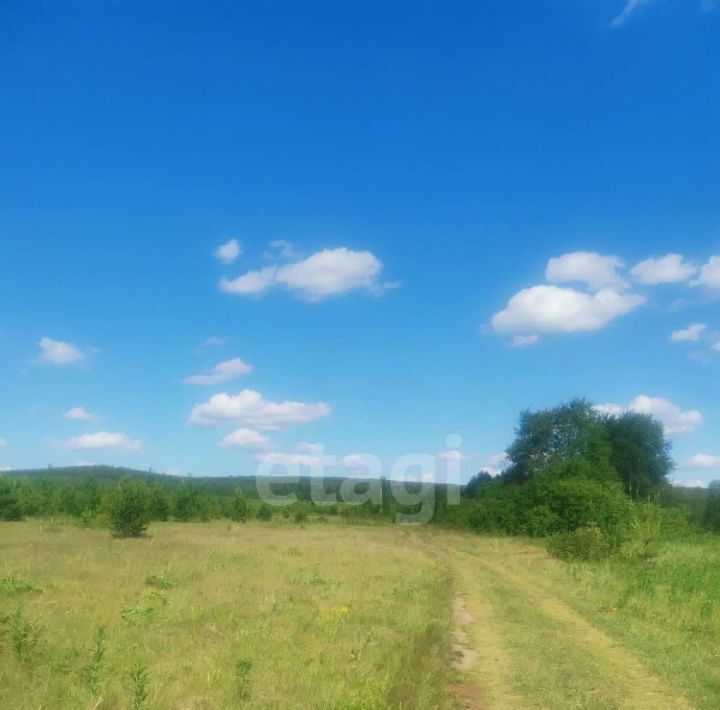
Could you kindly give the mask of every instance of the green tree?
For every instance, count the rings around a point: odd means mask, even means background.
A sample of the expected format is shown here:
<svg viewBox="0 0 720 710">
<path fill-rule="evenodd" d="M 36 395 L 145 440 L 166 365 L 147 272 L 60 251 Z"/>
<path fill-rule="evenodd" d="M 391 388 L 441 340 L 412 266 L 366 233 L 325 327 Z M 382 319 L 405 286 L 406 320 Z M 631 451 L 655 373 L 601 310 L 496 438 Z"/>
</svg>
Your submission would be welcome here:
<svg viewBox="0 0 720 710">
<path fill-rule="evenodd" d="M 181 521 L 188 521 L 198 517 L 200 510 L 200 506 L 198 498 L 198 493 L 194 487 L 184 482 L 179 485 L 174 494 L 171 506 L 172 517 L 176 520 Z"/>
<path fill-rule="evenodd" d="M 19 499 L 13 486 L 8 482 L 4 480 L 0 480 L 0 520 L 7 521 L 18 521 L 23 519 L 23 514 Z"/>
<path fill-rule="evenodd" d="M 263 502 L 258 508 L 256 516 L 259 520 L 268 521 L 273 517 L 273 511 L 271 507 L 267 503 Z"/>
<path fill-rule="evenodd" d="M 521 413 L 515 439 L 506 453 L 511 464 L 502 478 L 515 482 L 523 482 L 547 470 L 550 466 L 576 461 L 583 461 L 589 464 L 590 477 L 605 481 L 618 480 L 611 460 L 612 450 L 604 417 L 595 410 L 587 400 L 577 399 L 554 408 L 533 412 L 527 410 Z"/>
<path fill-rule="evenodd" d="M 149 498 L 146 486 L 140 482 L 134 481 L 128 477 L 123 477 L 118 483 L 109 500 L 109 507 L 110 531 L 114 537 L 140 537 L 146 532 L 149 520 Z"/>
<path fill-rule="evenodd" d="M 238 487 L 235 491 L 233 496 L 230 501 L 229 508 L 229 517 L 236 522 L 243 522 L 247 519 L 248 511 L 247 499 L 242 489 Z"/>
<path fill-rule="evenodd" d="M 617 417 L 607 417 L 605 421 L 611 447 L 611 460 L 621 479 L 626 492 L 633 498 L 645 498 L 665 482 L 673 466 L 670 454 L 671 445 L 665 438 L 662 425 L 649 415 L 629 412 Z"/>
</svg>

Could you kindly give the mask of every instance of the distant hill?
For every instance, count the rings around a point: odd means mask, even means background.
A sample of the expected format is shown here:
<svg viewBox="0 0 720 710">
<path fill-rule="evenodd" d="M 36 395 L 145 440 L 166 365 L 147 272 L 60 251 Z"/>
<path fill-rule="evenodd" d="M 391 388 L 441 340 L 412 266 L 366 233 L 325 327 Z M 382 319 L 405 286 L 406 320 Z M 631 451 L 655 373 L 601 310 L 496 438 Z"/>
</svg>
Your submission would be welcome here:
<svg viewBox="0 0 720 710">
<path fill-rule="evenodd" d="M 160 485 L 165 488 L 175 488 L 183 484 L 189 484 L 202 491 L 223 495 L 229 495 L 239 488 L 243 490 L 248 498 L 258 498 L 258 482 L 271 485 L 272 491 L 279 496 L 295 492 L 299 499 L 311 500 L 310 492 L 313 478 L 307 476 L 295 478 L 279 476 L 258 478 L 254 476 L 177 476 L 121 467 L 102 465 L 92 466 L 71 466 L 7 471 L 0 475 L 13 479 L 35 481 L 43 479 L 59 484 L 78 484 L 93 479 L 101 485 L 112 485 L 125 476 Z M 328 493 L 337 493 L 345 479 L 340 477 L 324 477 L 323 488 Z M 356 481 L 358 491 L 362 490 L 363 485 L 362 478 Z M 446 489 L 444 485 L 436 484 L 438 491 Z M 408 488 L 413 488 L 418 484 L 407 484 Z"/>
</svg>

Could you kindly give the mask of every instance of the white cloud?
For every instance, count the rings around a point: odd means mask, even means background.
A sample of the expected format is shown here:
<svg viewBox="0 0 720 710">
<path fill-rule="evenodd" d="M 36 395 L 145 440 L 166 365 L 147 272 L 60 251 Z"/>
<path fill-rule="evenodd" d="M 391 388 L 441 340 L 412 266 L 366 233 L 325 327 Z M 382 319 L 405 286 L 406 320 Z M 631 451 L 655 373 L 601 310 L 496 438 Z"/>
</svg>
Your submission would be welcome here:
<svg viewBox="0 0 720 710">
<path fill-rule="evenodd" d="M 38 360 L 42 362 L 61 366 L 74 364 L 84 360 L 85 356 L 81 350 L 75 345 L 71 343 L 55 340 L 48 337 L 43 337 L 39 342 L 39 346 L 41 351 Z"/>
<path fill-rule="evenodd" d="M 289 453 L 272 452 L 257 454 L 255 457 L 257 461 L 270 464 L 310 466 L 322 464 L 323 457 L 308 454 L 296 453 Z"/>
<path fill-rule="evenodd" d="M 308 301 L 317 301 L 329 296 L 359 289 L 365 289 L 375 293 L 379 293 L 397 284 L 381 284 L 378 280 L 383 267 L 381 262 L 369 251 L 353 251 L 342 247 L 318 252 L 303 260 L 277 266 L 270 266 L 258 271 L 251 271 L 233 280 L 221 279 L 219 286 L 221 291 L 236 294 L 259 294 L 274 286 L 286 287 Z"/>
<path fill-rule="evenodd" d="M 312 300 L 318 300 L 330 295 L 361 288 L 371 289 L 377 285 L 377 279 L 382 269 L 382 264 L 374 255 L 367 251 L 362 252 L 352 251 L 345 248 L 323 250 L 301 261 L 284 266 L 279 269 L 276 277 L 278 282 Z"/>
<path fill-rule="evenodd" d="M 64 418 L 72 420 L 83 421 L 91 421 L 95 419 L 95 415 L 91 414 L 81 406 L 77 406 L 79 407 L 74 407 L 66 411 L 63 415 Z"/>
<path fill-rule="evenodd" d="M 296 448 L 299 452 L 311 454 L 317 454 L 323 452 L 323 446 L 321 443 L 299 442 Z"/>
<path fill-rule="evenodd" d="M 218 347 L 223 345 L 226 343 L 226 339 L 224 338 L 214 336 L 208 338 L 202 343 L 202 347 L 208 348 L 209 347 Z"/>
<path fill-rule="evenodd" d="M 626 4 L 622 11 L 612 20 L 612 26 L 617 28 L 623 25 L 629 18 L 632 15 L 640 8 L 652 2 L 652 0 L 627 0 Z"/>
<path fill-rule="evenodd" d="M 239 358 L 236 358 L 221 362 L 215 365 L 209 373 L 190 376 L 185 378 L 183 382 L 187 384 L 206 385 L 213 385 L 229 381 L 251 372 L 252 368 Z"/>
<path fill-rule="evenodd" d="M 6 447 L 7 445 L 7 441 L 4 437 L 0 437 L 0 448 Z"/>
<path fill-rule="evenodd" d="M 235 239 L 232 239 L 227 242 L 217 247 L 214 253 L 217 260 L 224 264 L 232 264 L 242 253 L 242 248 L 239 242 Z"/>
<path fill-rule="evenodd" d="M 224 448 L 238 448 L 248 450 L 261 450 L 268 449 L 271 444 L 270 438 L 254 430 L 246 428 L 240 428 L 227 435 L 221 440 L 219 445 Z"/>
<path fill-rule="evenodd" d="M 616 256 L 606 255 L 590 252 L 573 252 L 549 260 L 546 269 L 546 276 L 547 280 L 554 283 L 571 282 L 583 282 L 592 290 L 599 290 L 610 287 L 616 289 L 624 287 L 625 283 L 618 273 L 618 269 L 624 266 L 623 260 Z"/>
<path fill-rule="evenodd" d="M 610 289 L 603 289 L 594 294 L 583 293 L 573 289 L 547 285 L 539 285 L 521 291 L 511 298 L 504 310 L 494 315 L 492 321 L 493 328 L 499 332 L 547 332 L 564 333 L 599 330 L 615 318 L 628 313 L 643 304 L 646 299 L 642 296 L 631 294 L 622 294 Z"/>
<path fill-rule="evenodd" d="M 511 464 L 505 453 L 496 453 L 489 457 L 485 465 L 481 467 L 481 468 L 492 476 L 496 476 L 503 472 Z"/>
<path fill-rule="evenodd" d="M 648 285 L 652 285 L 687 282 L 698 270 L 696 266 L 685 261 L 681 254 L 671 253 L 662 257 L 656 258 L 650 258 L 640 262 L 631 269 L 631 273 L 638 282 Z"/>
<path fill-rule="evenodd" d="M 712 256 L 707 263 L 702 266 L 698 278 L 691 282 L 691 286 L 703 286 L 715 289 L 720 289 L 720 256 Z"/>
<path fill-rule="evenodd" d="M 221 393 L 214 395 L 207 402 L 194 406 L 190 416 L 190 423 L 206 426 L 226 421 L 238 421 L 248 426 L 266 430 L 275 430 L 289 425 L 308 423 L 327 416 L 332 412 L 330 406 L 323 402 L 307 403 L 294 401 L 276 402 L 265 400 L 259 392 L 247 388 L 236 395 Z"/>
<path fill-rule="evenodd" d="M 600 413 L 603 414 L 615 417 L 619 417 L 629 410 L 629 408 L 624 407 L 621 405 L 613 403 L 596 404 L 593 408 Z"/>
<path fill-rule="evenodd" d="M 231 280 L 225 278 L 221 278 L 219 284 L 219 289 L 224 292 L 239 295 L 244 295 L 259 294 L 275 285 L 275 278 L 278 267 L 270 266 L 257 271 L 250 271 L 243 275 Z"/>
<path fill-rule="evenodd" d="M 695 342 L 699 341 L 702 334 L 708 327 L 704 324 L 690 324 L 687 328 L 671 332 L 671 342 Z"/>
<path fill-rule="evenodd" d="M 131 439 L 126 433 L 120 433 L 100 431 L 95 433 L 82 435 L 69 439 L 65 444 L 66 448 L 75 449 L 115 449 L 130 452 L 139 451 L 143 446 L 142 441 Z"/>
<path fill-rule="evenodd" d="M 351 468 L 366 467 L 368 463 L 368 455 L 357 453 L 351 453 L 342 457 L 339 462 L 343 467 Z"/>
<path fill-rule="evenodd" d="M 666 435 L 671 436 L 694 431 L 703 422 L 703 415 L 697 410 L 691 410 L 683 411 L 676 405 L 664 398 L 639 395 L 626 407 L 616 404 L 602 404 L 595 407 L 597 411 L 614 416 L 618 416 L 628 411 L 643 414 L 647 414 L 657 419 L 663 426 Z"/>
<path fill-rule="evenodd" d="M 517 348 L 522 347 L 527 347 L 531 346 L 535 344 L 539 341 L 539 335 L 515 335 L 512 339 L 508 344 L 509 347 Z"/>
<path fill-rule="evenodd" d="M 673 479 L 670 484 L 676 487 L 689 488 L 708 488 L 709 482 L 698 479 Z"/>
<path fill-rule="evenodd" d="M 711 455 L 703 453 L 698 453 L 693 456 L 682 464 L 681 469 L 716 469 L 720 470 L 720 456 L 716 455 Z"/>
<path fill-rule="evenodd" d="M 13 470 L 9 467 L 5 466 L 0 466 L 0 472 L 7 472 Z"/>
<path fill-rule="evenodd" d="M 720 341 L 718 341 L 712 346 L 712 350 L 716 351 L 720 351 Z"/>
</svg>

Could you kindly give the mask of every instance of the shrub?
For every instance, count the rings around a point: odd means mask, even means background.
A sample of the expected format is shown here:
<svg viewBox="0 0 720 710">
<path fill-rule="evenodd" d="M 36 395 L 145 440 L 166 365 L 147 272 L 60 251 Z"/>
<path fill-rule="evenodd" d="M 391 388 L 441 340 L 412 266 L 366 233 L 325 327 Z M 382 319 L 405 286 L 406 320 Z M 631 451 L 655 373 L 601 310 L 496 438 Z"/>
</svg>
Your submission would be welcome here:
<svg viewBox="0 0 720 710">
<path fill-rule="evenodd" d="M 306 511 L 302 510 L 296 510 L 293 517 L 294 522 L 299 524 L 305 522 L 307 519 L 307 515 Z"/>
<path fill-rule="evenodd" d="M 149 520 L 148 499 L 147 489 L 144 485 L 133 481 L 129 477 L 125 477 L 119 481 L 110 499 L 109 508 L 110 529 L 113 537 L 141 537 L 146 531 Z"/>
<path fill-rule="evenodd" d="M 587 526 L 553 536 L 548 541 L 548 550 L 552 556 L 565 560 L 574 560 L 595 561 L 603 559 L 609 555 L 612 549 L 601 529 L 597 525 L 591 524 Z"/>
<path fill-rule="evenodd" d="M 0 520 L 5 521 L 19 521 L 23 519 L 23 515 L 19 500 L 13 487 L 6 481 L 0 479 Z"/>
<path fill-rule="evenodd" d="M 247 500 L 243 491 L 239 487 L 230 502 L 229 511 L 229 517 L 236 522 L 243 522 L 247 519 L 248 509 Z"/>
<path fill-rule="evenodd" d="M 273 510 L 268 504 L 263 502 L 259 507 L 256 515 L 257 519 L 264 521 L 268 521 L 272 519 L 273 515 Z"/>
<path fill-rule="evenodd" d="M 537 537 L 553 535 L 595 525 L 601 530 L 608 544 L 616 548 L 624 537 L 632 519 L 633 505 L 618 484 L 610 484 L 579 477 L 560 478 L 554 472 L 539 475 L 523 484 L 488 484 L 480 497 L 473 500 L 467 518 L 469 525 L 477 530 L 531 535 Z"/>
</svg>

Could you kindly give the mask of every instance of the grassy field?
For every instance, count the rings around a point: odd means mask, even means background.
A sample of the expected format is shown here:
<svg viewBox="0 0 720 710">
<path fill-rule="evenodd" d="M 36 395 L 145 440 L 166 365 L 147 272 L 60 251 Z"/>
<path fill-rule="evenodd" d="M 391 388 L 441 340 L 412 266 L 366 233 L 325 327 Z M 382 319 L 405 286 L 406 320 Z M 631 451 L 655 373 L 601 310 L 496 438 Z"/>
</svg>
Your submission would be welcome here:
<svg viewBox="0 0 720 710">
<path fill-rule="evenodd" d="M 146 540 L 114 540 L 104 531 L 31 522 L 0 524 L 0 707 L 24 708 L 442 708 L 497 709 L 632 708 L 643 709 L 718 708 L 720 633 L 720 544 L 713 538 L 662 544 L 644 560 L 617 557 L 601 563 L 569 565 L 550 558 L 541 547 L 516 539 L 499 539 L 434 529 L 325 523 L 170 523 L 153 525 Z"/>
<path fill-rule="evenodd" d="M 302 528 L 269 524 L 165 524 L 153 526 L 149 539 L 115 540 L 106 531 L 44 526 L 38 522 L 0 525 L 0 578 L 5 578 L 5 588 L 0 587 L 0 614 L 3 618 L 0 660 L 0 708 L 133 708 L 133 669 L 138 662 L 147 668 L 147 708 L 326 708 L 441 707 L 444 703 L 450 590 L 444 566 L 427 551 L 405 543 L 405 533 L 393 528 L 314 525 Z M 105 653 L 92 680 L 94 638 L 99 627 L 105 627 Z M 13 590 L 8 577 L 33 583 L 42 591 Z M 30 627 L 22 649 L 15 648 L 24 625 Z"/>
</svg>

